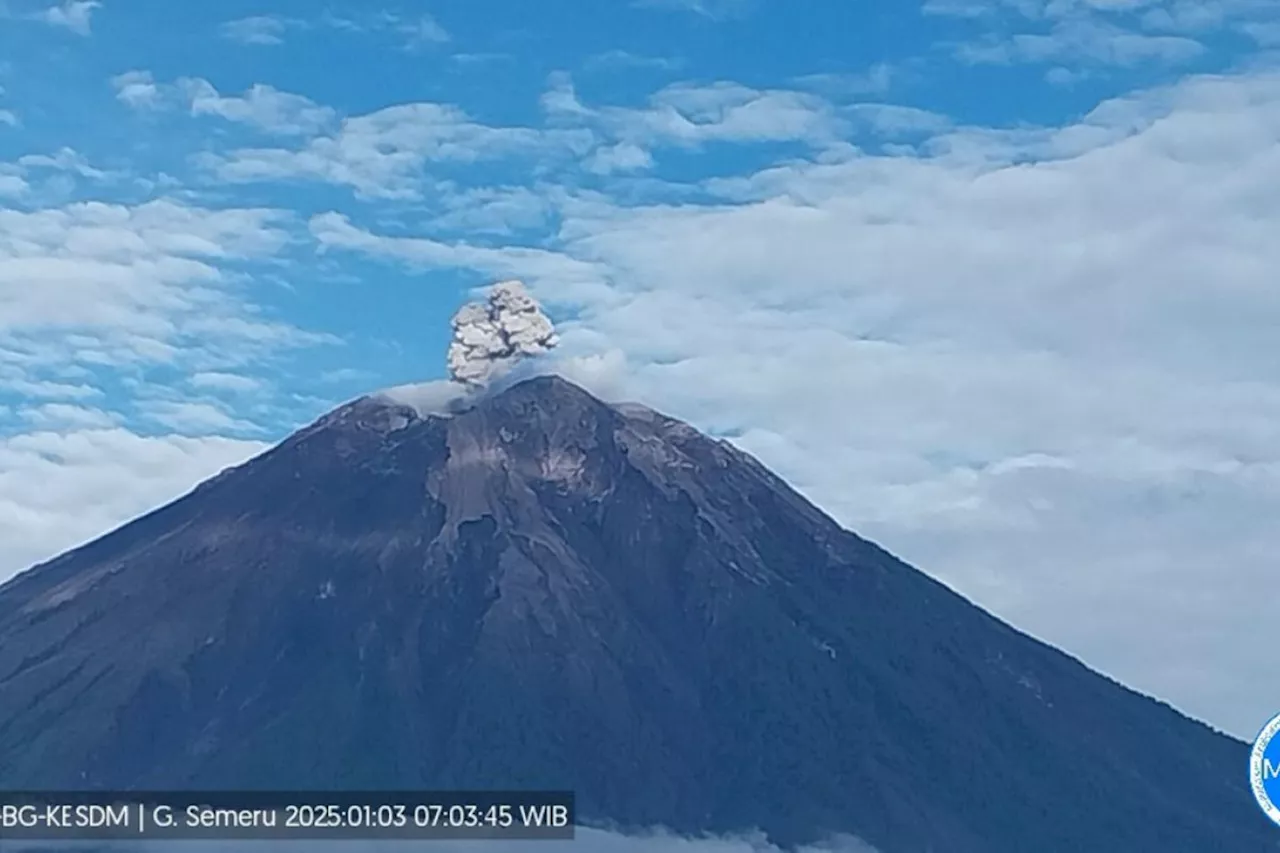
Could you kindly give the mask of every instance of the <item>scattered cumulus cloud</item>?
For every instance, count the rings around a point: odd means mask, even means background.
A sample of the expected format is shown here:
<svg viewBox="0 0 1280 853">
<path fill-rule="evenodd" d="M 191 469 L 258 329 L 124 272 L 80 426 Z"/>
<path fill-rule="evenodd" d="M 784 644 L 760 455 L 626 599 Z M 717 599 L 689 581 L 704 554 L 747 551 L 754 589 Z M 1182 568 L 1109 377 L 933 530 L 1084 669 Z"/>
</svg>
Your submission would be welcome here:
<svg viewBox="0 0 1280 853">
<path fill-rule="evenodd" d="M 244 148 L 205 158 L 203 164 L 224 181 L 242 183 L 295 179 L 313 180 L 349 186 L 364 197 L 388 199 L 417 199 L 422 197 L 422 185 L 429 163 L 466 164 L 513 157 L 541 161 L 583 153 L 591 146 L 590 132 L 568 129 L 545 132 L 532 128 L 491 126 L 475 121 L 455 105 L 432 103 L 413 103 L 388 107 L 363 116 L 345 118 L 334 132 L 310 139 L 300 148 Z"/>
<path fill-rule="evenodd" d="M 542 107 L 551 119 L 565 126 L 577 126 L 588 129 L 606 144 L 587 159 L 588 170 L 599 173 L 636 170 L 652 163 L 651 149 L 664 146 L 695 149 L 713 143 L 752 143 L 797 142 L 820 148 L 834 143 L 845 132 L 845 124 L 828 100 L 810 93 L 791 90 L 761 90 L 725 82 L 706 85 L 675 84 L 658 91 L 641 107 L 591 107 L 580 101 L 571 77 L 557 73 L 542 98 Z"/>
<path fill-rule="evenodd" d="M 0 403 L 16 398 L 26 404 L 17 414 L 32 427 L 53 429 L 55 419 L 67 426 L 107 426 L 91 408 L 137 418 L 182 434 L 259 434 L 256 424 L 207 400 L 156 398 L 145 375 L 153 371 L 202 376 L 191 387 L 207 386 L 218 375 L 266 368 L 291 351 L 334 343 L 332 336 L 313 333 L 262 315 L 251 299 L 247 271 L 276 257 L 290 242 L 288 215 L 268 209 L 196 207 L 167 199 L 132 205 L 91 202 L 30 210 L 0 208 Z M 104 409 L 104 387 L 118 388 L 123 382 L 137 402 Z M 266 413 L 276 420 L 279 407 Z"/>
<path fill-rule="evenodd" d="M 187 110 L 192 117 L 213 117 L 249 126 L 273 135 L 292 136 L 308 136 L 319 132 L 334 123 L 337 114 L 333 109 L 319 105 L 305 97 L 282 91 L 266 84 L 255 84 L 239 95 L 222 94 L 209 81 L 199 78 L 181 78 L 172 83 L 158 83 L 149 72 L 135 71 L 113 78 L 118 98 L 130 107 L 141 110 L 176 108 Z"/>
<path fill-rule="evenodd" d="M 478 271 L 492 280 L 505 280 L 520 276 L 523 281 L 538 288 L 539 294 L 561 302 L 590 293 L 603 294 L 601 286 L 607 273 L 603 267 L 592 262 L 577 259 L 560 252 L 537 247 L 512 245 L 499 247 L 479 245 L 461 240 L 447 241 L 421 237 L 391 237 L 374 234 L 353 224 L 347 216 L 332 211 L 313 217 L 309 223 L 311 234 L 323 251 L 350 251 L 392 260 L 414 270 L 468 269 Z"/>
<path fill-rule="evenodd" d="M 220 26 L 219 31 L 223 38 L 247 46 L 277 46 L 283 44 L 289 32 L 326 30 L 357 35 L 390 35 L 396 37 L 403 49 L 412 50 L 445 44 L 451 41 L 451 34 L 431 15 L 425 13 L 407 17 L 386 10 L 362 15 L 344 15 L 326 11 L 313 18 L 297 18 L 278 15 L 255 15 L 227 21 Z"/>
<path fill-rule="evenodd" d="M 1267 29 L 1280 24 L 1280 7 L 1263 0 L 1070 0 L 930 0 L 923 6 L 926 14 L 970 21 L 983 29 L 983 36 L 954 45 L 956 57 L 970 63 L 1067 62 L 1128 68 L 1144 64 L 1183 64 L 1206 53 L 1205 38 L 1218 33 L 1231 32 L 1264 40 Z M 1060 83 L 1064 81 L 1064 72 L 1054 72 Z"/>
<path fill-rule="evenodd" d="M 451 36 L 435 18 L 426 14 L 407 20 L 396 20 L 392 25 L 395 29 L 407 38 L 406 46 L 412 48 L 443 44 L 451 41 Z"/>
<path fill-rule="evenodd" d="M 117 75 L 111 79 L 111 84 L 115 88 L 117 97 L 121 102 L 134 109 L 139 109 L 157 106 L 161 99 L 161 93 L 151 73 L 147 71 L 136 70 Z"/>
<path fill-rule="evenodd" d="M 24 407 L 19 413 L 22 418 L 37 428 L 110 428 L 119 424 L 122 419 L 119 414 L 85 406 L 65 403 L 47 403 L 36 406 Z"/>
<path fill-rule="evenodd" d="M 839 97 L 887 94 L 904 75 L 903 69 L 888 63 L 878 63 L 868 69 L 860 73 L 842 72 L 828 72 L 803 75 L 797 78 L 795 82 L 805 88 L 809 88 L 833 97 Z"/>
<path fill-rule="evenodd" d="M 92 166 L 84 156 L 70 147 L 62 147 L 52 154 L 31 154 L 20 157 L 17 162 L 21 166 L 28 169 L 46 169 L 73 173 L 82 177 L 97 180 L 101 180 L 109 177 L 108 173 Z"/>
<path fill-rule="evenodd" d="M 893 104 L 875 103 L 860 103 L 846 108 L 843 112 L 853 121 L 866 126 L 873 130 L 878 136 L 889 137 L 923 134 L 936 134 L 953 126 L 951 119 L 941 114 L 921 109 Z"/>
<path fill-rule="evenodd" d="M 398 13 L 383 10 L 378 12 L 361 15 L 341 15 L 326 11 L 316 22 L 317 26 L 357 35 L 392 35 L 399 40 L 402 48 L 413 51 L 428 47 L 442 45 L 451 41 L 451 36 L 435 17 L 426 13 L 408 17 Z"/>
<path fill-rule="evenodd" d="M 457 231 L 474 235 L 493 234 L 507 235 L 519 231 L 538 228 L 545 225 L 553 210 L 554 189 L 538 187 L 487 187 L 463 189 L 447 184 L 441 184 L 436 187 L 439 211 L 432 221 L 433 227 L 441 231 Z"/>
<path fill-rule="evenodd" d="M 460 52 L 452 54 L 451 60 L 459 66 L 468 67 L 482 67 L 510 63 L 516 60 L 513 54 L 501 52 Z"/>
<path fill-rule="evenodd" d="M 590 55 L 585 62 L 586 67 L 592 69 L 612 69 L 621 70 L 644 69 L 658 71 L 674 71 L 680 69 L 684 64 L 680 59 L 664 56 L 653 56 L 643 55 L 618 49 Z"/>
<path fill-rule="evenodd" d="M 64 28 L 78 35 L 87 36 L 91 34 L 91 20 L 94 12 L 103 5 L 95 0 L 67 0 L 61 4 L 49 7 L 39 14 L 39 19 L 53 26 Z"/>
<path fill-rule="evenodd" d="M 1205 51 L 1204 46 L 1196 40 L 1181 36 L 1144 34 L 1101 21 L 1059 21 L 1045 34 L 1019 33 L 1006 38 L 995 37 L 982 41 L 961 45 L 957 50 L 957 57 L 964 61 L 977 64 L 1044 63 L 1081 62 L 1122 67 L 1130 67 L 1151 62 L 1175 64 L 1194 59 Z"/>
<path fill-rule="evenodd" d="M 198 162 L 222 181 L 236 183 L 306 180 L 345 185 L 364 198 L 419 200 L 431 186 L 433 166 L 456 165 L 516 157 L 537 160 L 539 170 L 561 170 L 576 162 L 595 175 L 641 172 L 654 164 L 653 150 L 663 147 L 697 148 L 714 143 L 799 143 L 815 147 L 835 144 L 849 123 L 828 101 L 813 93 L 790 90 L 758 90 L 730 83 L 668 85 L 638 107 L 589 107 L 579 100 L 570 77 L 556 74 L 541 101 L 552 127 L 494 127 L 474 120 L 456 105 L 425 102 L 399 104 L 362 115 L 345 117 L 304 97 L 258 83 L 241 95 L 224 95 L 205 79 L 184 79 L 172 84 L 159 84 L 147 72 L 132 72 L 114 79 L 119 98 L 131 106 L 149 110 L 180 104 L 195 116 L 215 116 L 274 134 L 305 138 L 300 147 L 248 147 L 204 153 Z"/>
<path fill-rule="evenodd" d="M 239 394 L 255 393 L 264 389 L 265 383 L 261 379 L 240 374 L 218 371 L 204 371 L 193 374 L 187 381 L 192 387 L 203 390 L 229 392 Z"/>
<path fill-rule="evenodd" d="M 613 145 L 600 147 L 589 156 L 584 164 L 588 171 L 598 174 L 609 174 L 647 170 L 655 164 L 649 151 L 633 143 L 624 142 Z"/>
<path fill-rule="evenodd" d="M 282 44 L 286 33 L 294 23 L 291 19 L 273 15 L 256 15 L 225 22 L 220 28 L 221 35 L 225 38 L 243 45 L 272 46 Z"/>
<path fill-rule="evenodd" d="M 67 400 L 82 401 L 102 397 L 101 389 L 85 384 L 78 384 L 50 379 L 31 378 L 29 373 L 11 364 L 5 364 L 0 370 L 0 390 L 32 400 Z"/>
<path fill-rule="evenodd" d="M 286 215 L 267 209 L 204 209 L 162 199 L 135 206 L 113 205 L 96 202 L 72 204 L 62 208 L 31 211 L 0 210 L 0 329 L 22 326 L 55 326 L 65 328 L 96 328 L 162 334 L 172 331 L 175 315 L 189 312 L 192 317 L 205 317 L 219 302 L 216 288 L 223 277 L 214 262 L 273 253 L 288 239 L 281 226 Z"/>
<path fill-rule="evenodd" d="M 16 198 L 25 195 L 31 188 L 21 172 L 8 167 L 0 167 L 0 198 Z"/>
<path fill-rule="evenodd" d="M 258 425 L 244 419 L 234 417 L 221 405 L 206 401 L 181 400 L 177 401 L 152 401 L 144 405 L 144 417 L 183 435 L 215 435 L 231 432 L 257 433 L 262 431 Z"/>
<path fill-rule="evenodd" d="M 336 113 L 330 108 L 321 106 L 304 97 L 284 92 L 263 84 L 254 84 L 241 96 L 222 96 L 207 80 L 187 78 L 178 82 L 177 87 L 188 102 L 192 116 L 216 116 L 229 121 L 249 124 L 273 134 L 303 136 L 315 133 L 334 123 Z"/>
</svg>

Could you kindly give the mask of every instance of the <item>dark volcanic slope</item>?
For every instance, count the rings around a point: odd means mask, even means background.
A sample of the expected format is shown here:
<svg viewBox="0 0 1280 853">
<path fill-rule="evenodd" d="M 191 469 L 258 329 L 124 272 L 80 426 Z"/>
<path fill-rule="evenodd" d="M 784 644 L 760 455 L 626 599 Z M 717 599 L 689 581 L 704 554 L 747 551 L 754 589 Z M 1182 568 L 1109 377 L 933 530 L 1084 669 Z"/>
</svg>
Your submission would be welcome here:
<svg viewBox="0 0 1280 853">
<path fill-rule="evenodd" d="M 786 842 L 837 829 L 856 833 L 889 853 L 1197 852 L 1275 850 L 1276 834 L 1252 805 L 1245 783 L 1246 747 L 1095 674 L 1066 656 L 1022 635 L 830 520 L 747 455 L 647 410 L 610 408 L 562 379 L 540 378 L 516 386 L 453 418 L 423 418 L 393 404 L 364 400 L 340 409 L 259 458 L 204 484 L 187 497 L 0 587 L 0 787 L 572 787 L 586 816 L 628 825 L 660 824 L 691 832 L 760 826 Z"/>
</svg>

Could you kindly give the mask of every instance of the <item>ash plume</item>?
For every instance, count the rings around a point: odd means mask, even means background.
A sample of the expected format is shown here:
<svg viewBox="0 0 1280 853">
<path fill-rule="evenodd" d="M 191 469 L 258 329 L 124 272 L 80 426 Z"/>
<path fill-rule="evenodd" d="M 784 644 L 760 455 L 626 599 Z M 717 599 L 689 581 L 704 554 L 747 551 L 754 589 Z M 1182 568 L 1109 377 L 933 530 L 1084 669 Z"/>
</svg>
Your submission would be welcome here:
<svg viewBox="0 0 1280 853">
<path fill-rule="evenodd" d="M 493 379 L 504 374 L 525 358 L 547 353 L 559 343 L 553 325 L 521 281 L 510 280 L 493 284 L 486 301 L 465 304 L 453 317 L 454 336 L 448 352 L 448 364 L 452 380 L 471 388 L 484 387 Z"/>
</svg>

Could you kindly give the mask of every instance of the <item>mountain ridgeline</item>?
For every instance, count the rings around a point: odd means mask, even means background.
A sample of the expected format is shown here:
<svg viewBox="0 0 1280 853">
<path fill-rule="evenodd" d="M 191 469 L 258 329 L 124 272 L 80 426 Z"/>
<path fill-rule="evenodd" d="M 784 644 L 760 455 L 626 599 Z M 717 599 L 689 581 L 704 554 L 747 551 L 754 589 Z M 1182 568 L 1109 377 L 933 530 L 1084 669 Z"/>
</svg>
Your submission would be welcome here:
<svg viewBox="0 0 1280 853">
<path fill-rule="evenodd" d="M 850 832 L 887 853 L 1240 853 L 1280 849 L 1246 788 L 1247 747 L 1095 673 L 1075 660 L 1013 629 L 829 518 L 747 454 L 641 406 L 608 406 L 565 380 L 544 376 L 515 385 L 448 416 L 427 416 L 383 398 L 357 400 L 179 500 L 0 586 L 0 788 L 573 789 L 587 822 L 624 828 L 661 826 L 687 834 L 760 829 L 784 845 Z"/>
</svg>

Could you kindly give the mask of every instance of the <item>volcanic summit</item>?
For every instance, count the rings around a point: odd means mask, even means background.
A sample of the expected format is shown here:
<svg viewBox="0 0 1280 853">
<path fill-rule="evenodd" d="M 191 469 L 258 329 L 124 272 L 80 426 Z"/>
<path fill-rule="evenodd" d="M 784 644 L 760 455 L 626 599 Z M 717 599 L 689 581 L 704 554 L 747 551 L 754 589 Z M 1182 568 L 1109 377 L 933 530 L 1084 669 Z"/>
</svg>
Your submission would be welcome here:
<svg viewBox="0 0 1280 853">
<path fill-rule="evenodd" d="M 645 407 L 609 405 L 561 378 L 543 376 L 475 396 L 449 414 L 431 415 L 380 396 L 358 399 L 161 509 L 19 576 L 0 589 L 0 786 L 8 788 L 573 789 L 587 821 L 626 828 L 658 826 L 689 834 L 760 829 L 786 845 L 851 832 L 887 853 L 1201 853 L 1275 850 L 1275 836 L 1246 790 L 1246 746 L 1091 671 L 1078 661 L 1020 633 L 829 518 L 748 454 Z"/>
</svg>

